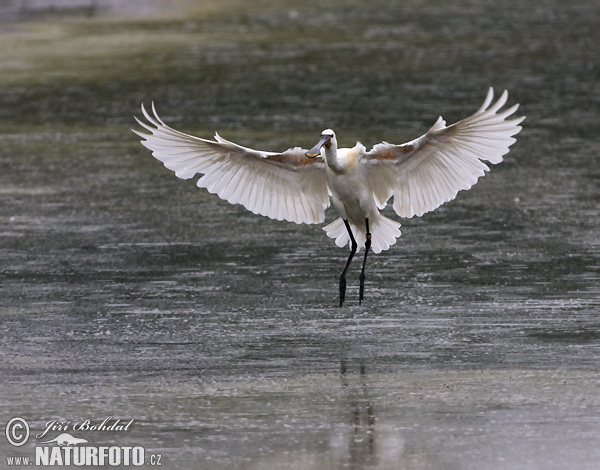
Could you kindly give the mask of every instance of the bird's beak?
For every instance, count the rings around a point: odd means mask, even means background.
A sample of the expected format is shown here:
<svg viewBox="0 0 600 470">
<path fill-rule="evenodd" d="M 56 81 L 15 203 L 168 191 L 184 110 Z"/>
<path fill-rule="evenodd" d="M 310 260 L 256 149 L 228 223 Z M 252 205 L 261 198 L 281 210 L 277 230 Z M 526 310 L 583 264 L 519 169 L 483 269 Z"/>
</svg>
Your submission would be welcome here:
<svg viewBox="0 0 600 470">
<path fill-rule="evenodd" d="M 331 135 L 322 135 L 320 140 L 312 149 L 308 151 L 305 155 L 310 158 L 314 158 L 320 155 L 320 151 L 322 147 L 330 141 L 332 137 Z"/>
</svg>

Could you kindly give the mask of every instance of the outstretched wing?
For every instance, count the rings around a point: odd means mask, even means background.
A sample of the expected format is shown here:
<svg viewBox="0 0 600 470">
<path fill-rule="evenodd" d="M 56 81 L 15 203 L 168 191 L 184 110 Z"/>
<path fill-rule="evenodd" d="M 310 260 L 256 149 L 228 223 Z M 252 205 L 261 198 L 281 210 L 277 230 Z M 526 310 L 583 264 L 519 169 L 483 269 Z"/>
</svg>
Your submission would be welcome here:
<svg viewBox="0 0 600 470">
<path fill-rule="evenodd" d="M 152 151 L 153 156 L 162 162 L 180 178 L 188 179 L 199 173 L 203 174 L 196 184 L 233 204 L 241 204 L 252 212 L 278 220 L 286 220 L 298 223 L 323 223 L 325 209 L 329 204 L 329 196 L 322 158 L 310 159 L 303 154 L 307 151 L 300 148 L 290 149 L 282 153 L 262 152 L 243 147 L 215 135 L 215 141 L 198 138 L 178 131 L 168 126 L 159 118 L 153 105 L 153 117 L 142 106 L 142 111 L 148 123 L 136 119 L 139 124 L 151 133 L 132 130 L 144 139 L 140 142 Z"/>
<path fill-rule="evenodd" d="M 513 136 L 519 133 L 521 129 L 519 125 L 526 117 L 520 117 L 507 120 L 518 108 L 518 104 L 498 113 L 509 97 L 506 90 L 492 106 L 493 91 L 491 87 L 483 104 L 473 115 L 447 127 L 441 116 L 424 136 L 399 146 L 385 142 L 375 145 L 372 150 L 366 153 L 363 161 L 366 165 L 369 182 L 379 205 L 383 206 L 393 194 L 394 198 L 393 207 L 397 214 L 404 217 L 420 216 L 455 198 L 458 191 L 470 188 L 489 168 L 483 161 L 495 164 L 500 163 L 510 147 L 516 140 Z"/>
</svg>

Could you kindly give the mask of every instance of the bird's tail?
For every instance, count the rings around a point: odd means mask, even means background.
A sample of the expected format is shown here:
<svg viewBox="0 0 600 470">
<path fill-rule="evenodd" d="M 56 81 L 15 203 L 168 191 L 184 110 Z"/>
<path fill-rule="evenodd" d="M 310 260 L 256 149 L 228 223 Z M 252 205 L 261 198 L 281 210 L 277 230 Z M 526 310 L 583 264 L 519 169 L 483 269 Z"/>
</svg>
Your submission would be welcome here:
<svg viewBox="0 0 600 470">
<path fill-rule="evenodd" d="M 372 236 L 372 242 L 371 249 L 375 254 L 388 249 L 392 245 L 396 243 L 396 240 L 401 234 L 400 228 L 401 224 L 393 220 L 383 216 L 379 216 L 376 220 L 370 222 L 370 229 Z M 337 246 L 342 247 L 346 245 L 350 245 L 350 238 L 342 218 L 338 218 L 323 228 L 326 232 L 327 236 L 334 239 Z M 351 228 L 357 243 L 359 251 L 365 245 L 366 239 L 366 226 L 358 227 L 352 223 L 350 223 Z"/>
</svg>

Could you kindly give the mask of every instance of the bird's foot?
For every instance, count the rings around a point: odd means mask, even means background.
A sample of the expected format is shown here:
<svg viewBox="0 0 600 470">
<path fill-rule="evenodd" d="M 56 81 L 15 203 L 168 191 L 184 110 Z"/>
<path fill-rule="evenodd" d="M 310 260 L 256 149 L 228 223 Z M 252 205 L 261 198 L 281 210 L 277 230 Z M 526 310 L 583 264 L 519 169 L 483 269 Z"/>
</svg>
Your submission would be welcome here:
<svg viewBox="0 0 600 470">
<path fill-rule="evenodd" d="M 362 302 L 364 297 L 364 287 L 365 277 L 366 277 L 364 272 L 361 272 L 360 276 L 359 299 L 359 305 L 363 303 Z"/>
<path fill-rule="evenodd" d="M 342 307 L 345 300 L 346 284 L 346 278 L 344 277 L 340 277 L 339 283 L 340 301 L 340 307 Z"/>
</svg>

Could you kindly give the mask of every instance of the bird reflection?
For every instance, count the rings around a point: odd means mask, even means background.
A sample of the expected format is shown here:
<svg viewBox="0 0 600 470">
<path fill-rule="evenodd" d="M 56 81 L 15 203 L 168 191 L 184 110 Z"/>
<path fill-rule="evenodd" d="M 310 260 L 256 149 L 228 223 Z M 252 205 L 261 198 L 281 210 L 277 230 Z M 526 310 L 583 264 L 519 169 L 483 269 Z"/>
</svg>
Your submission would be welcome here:
<svg viewBox="0 0 600 470">
<path fill-rule="evenodd" d="M 352 464 L 372 464 L 375 451 L 375 415 L 373 403 L 370 399 L 367 383 L 366 366 L 363 360 L 360 363 L 360 384 L 352 390 L 350 390 L 350 405 L 352 409 L 352 437 L 349 443 L 349 456 Z M 341 372 L 342 386 L 349 390 L 349 383 L 347 373 L 347 364 L 345 360 L 341 360 Z"/>
<path fill-rule="evenodd" d="M 369 394 L 368 379 L 365 361 L 360 361 L 358 365 L 360 371 L 358 376 L 350 371 L 352 366 L 345 357 L 340 360 L 340 376 L 342 393 L 346 398 L 351 412 L 345 421 L 345 424 L 341 424 L 332 429 L 331 443 L 334 468 L 358 468 L 377 466 L 376 425 L 375 406 Z"/>
</svg>

